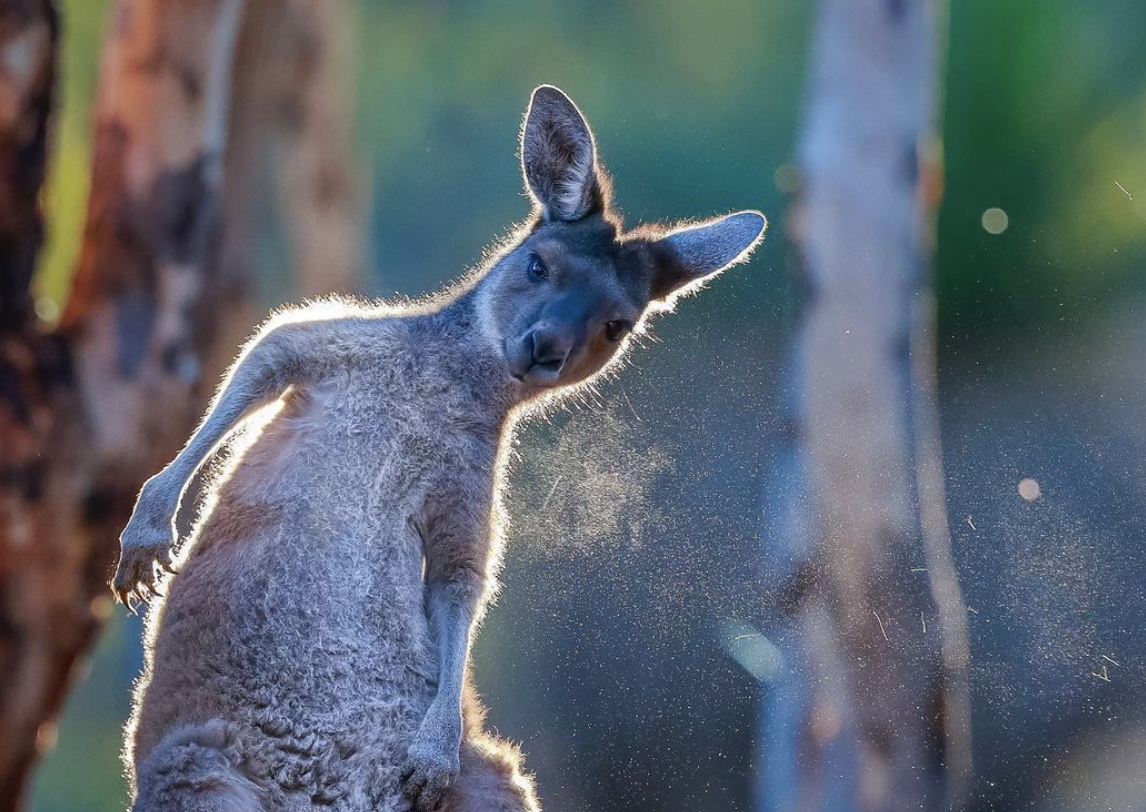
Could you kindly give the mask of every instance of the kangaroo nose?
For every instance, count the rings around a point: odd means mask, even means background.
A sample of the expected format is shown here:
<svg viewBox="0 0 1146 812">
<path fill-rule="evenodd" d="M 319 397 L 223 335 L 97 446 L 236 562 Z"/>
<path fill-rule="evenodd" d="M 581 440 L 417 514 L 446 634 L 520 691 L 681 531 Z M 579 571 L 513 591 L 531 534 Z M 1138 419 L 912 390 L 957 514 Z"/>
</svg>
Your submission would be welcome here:
<svg viewBox="0 0 1146 812">
<path fill-rule="evenodd" d="M 547 331 L 535 330 L 532 334 L 532 357 L 534 365 L 554 371 L 559 370 L 564 363 L 569 353 L 571 341 L 559 334 Z"/>
</svg>

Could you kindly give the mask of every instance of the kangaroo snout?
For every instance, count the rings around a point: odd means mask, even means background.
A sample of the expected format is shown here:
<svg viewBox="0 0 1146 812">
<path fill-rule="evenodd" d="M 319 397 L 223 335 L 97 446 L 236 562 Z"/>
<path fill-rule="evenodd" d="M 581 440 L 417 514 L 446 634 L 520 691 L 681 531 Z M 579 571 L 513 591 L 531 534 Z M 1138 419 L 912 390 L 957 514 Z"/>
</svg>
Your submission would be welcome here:
<svg viewBox="0 0 1146 812">
<path fill-rule="evenodd" d="M 559 371 L 565 362 L 570 352 L 573 342 L 572 338 L 560 330 L 536 328 L 529 333 L 528 337 L 532 344 L 532 356 L 534 365 Z"/>
<path fill-rule="evenodd" d="M 531 328 L 520 339 L 506 343 L 514 345 L 506 347 L 506 354 L 510 363 L 511 373 L 521 381 L 529 380 L 533 382 L 552 382 L 560 375 L 575 343 L 575 337 L 559 327 L 541 325 Z"/>
</svg>

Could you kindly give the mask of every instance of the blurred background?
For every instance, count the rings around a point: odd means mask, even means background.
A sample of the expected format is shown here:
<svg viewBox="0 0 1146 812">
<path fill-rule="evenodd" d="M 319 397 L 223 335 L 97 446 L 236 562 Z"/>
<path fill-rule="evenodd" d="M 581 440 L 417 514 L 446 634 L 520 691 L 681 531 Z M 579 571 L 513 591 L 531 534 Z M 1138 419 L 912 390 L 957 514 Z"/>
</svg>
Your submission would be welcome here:
<svg viewBox="0 0 1146 812">
<path fill-rule="evenodd" d="M 546 810 L 673 812 L 758 809 L 759 725 L 768 680 L 742 666 L 730 629 L 765 627 L 759 594 L 768 562 L 761 534 L 765 490 L 776 475 L 782 378 L 798 300 L 786 223 L 816 5 L 796 0 L 678 0 L 559 3 L 358 0 L 341 23 L 340 60 L 351 94 L 355 176 L 364 204 L 361 289 L 374 296 L 414 296 L 434 290 L 480 260 L 483 248 L 528 212 L 515 156 L 519 118 L 532 86 L 545 81 L 564 88 L 589 115 L 628 224 L 760 208 L 773 223 L 757 256 L 655 325 L 655 337 L 593 402 L 572 404 L 521 432 L 509 503 L 514 521 L 501 596 L 478 639 L 475 668 L 494 728 L 522 745 Z M 1010 2 L 962 0 L 951 5 L 943 105 L 946 177 L 935 255 L 941 424 L 953 551 L 968 611 L 975 764 L 973 810 L 1146 810 L 1146 488 L 1146 6 L 1138 0 Z M 139 620 L 113 610 L 35 778 L 30 809 L 40 812 L 123 810 L 128 799 L 118 754 L 130 687 L 141 663 Z M 59 105 L 46 187 L 47 241 L 36 280 L 38 314 L 50 321 L 63 309 L 81 243 L 92 156 L 91 116 L 108 16 L 107 0 L 62 0 Z M 299 285 L 285 276 L 292 232 L 281 196 L 268 195 L 251 214 L 259 309 L 297 297 Z M 1023 479 L 1037 481 L 1037 499 L 1018 491 Z"/>
</svg>

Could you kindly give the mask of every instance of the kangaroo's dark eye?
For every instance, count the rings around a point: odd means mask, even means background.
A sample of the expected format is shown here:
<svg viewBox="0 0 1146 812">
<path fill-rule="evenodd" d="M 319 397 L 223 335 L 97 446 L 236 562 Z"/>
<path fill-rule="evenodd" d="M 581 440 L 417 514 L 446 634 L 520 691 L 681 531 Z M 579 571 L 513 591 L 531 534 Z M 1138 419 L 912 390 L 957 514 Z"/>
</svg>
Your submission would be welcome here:
<svg viewBox="0 0 1146 812">
<path fill-rule="evenodd" d="M 613 320 L 605 323 L 605 333 L 608 340 L 612 342 L 619 342 L 632 328 L 632 323 L 624 320 Z"/>
<path fill-rule="evenodd" d="M 538 256 L 530 254 L 527 264 L 527 274 L 531 280 L 538 282 L 548 279 L 549 271 L 544 262 Z"/>
</svg>

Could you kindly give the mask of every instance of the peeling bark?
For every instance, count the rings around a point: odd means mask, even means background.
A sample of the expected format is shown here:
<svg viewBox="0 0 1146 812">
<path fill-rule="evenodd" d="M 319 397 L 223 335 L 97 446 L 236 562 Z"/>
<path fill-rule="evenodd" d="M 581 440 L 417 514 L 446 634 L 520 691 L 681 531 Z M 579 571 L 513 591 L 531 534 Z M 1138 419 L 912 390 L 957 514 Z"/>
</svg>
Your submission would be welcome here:
<svg viewBox="0 0 1146 812">
<path fill-rule="evenodd" d="M 28 287 L 39 241 L 39 216 L 33 202 L 43 175 L 43 134 L 50 106 L 51 69 L 41 67 L 43 90 L 21 96 L 9 71 L 0 87 L 4 134 L 0 162 L 7 170 L 11 133 L 38 132 L 34 171 L 26 158 L 16 160 L 31 176 L 15 216 L 34 217 L 33 242 L 14 250 L 0 237 L 3 323 L 0 382 L 0 692 L 0 810 L 18 809 L 30 770 L 39 752 L 53 740 L 54 723 L 78 662 L 112 608 L 106 585 L 115 557 L 118 537 L 141 481 L 171 455 L 188 432 L 204 398 L 197 369 L 213 340 L 212 326 L 231 305 L 213 290 L 209 260 L 218 238 L 222 168 L 235 41 L 244 0 L 117 0 L 109 24 L 96 106 L 92 191 L 85 234 L 72 292 L 59 329 L 50 335 L 36 330 Z M 14 40 L 51 43 L 35 64 L 51 66 L 56 25 L 49 3 L 15 3 L 0 26 L 0 50 Z M 11 20 L 45 20 L 50 36 L 13 33 Z M 26 122 L 9 112 L 34 106 Z M 41 9 L 40 18 L 29 17 L 24 7 Z"/>
<path fill-rule="evenodd" d="M 19 703 L 23 701 L 22 687 L 33 679 L 46 701 L 58 703 L 64 688 L 38 667 L 46 647 L 70 645 L 65 633 L 51 642 L 29 631 L 21 616 L 30 584 L 19 576 L 25 568 L 39 566 L 39 550 L 34 542 L 42 518 L 24 508 L 42 499 L 50 472 L 40 451 L 60 438 L 53 406 L 71 377 L 66 347 L 38 333 L 30 284 L 43 237 L 43 223 L 38 198 L 44 175 L 57 55 L 58 21 L 50 1 L 0 3 L 0 731 L 0 806 L 17 803 L 22 777 L 34 757 L 38 725 L 19 725 Z M 44 608 L 33 595 L 32 611 Z M 23 737 L 23 746 L 13 746 L 17 737 Z"/>
<path fill-rule="evenodd" d="M 936 29 L 941 6 L 929 0 L 822 0 L 812 56 L 809 92 L 799 156 L 801 187 L 791 211 L 791 228 L 808 300 L 794 350 L 786 473 L 772 499 L 774 523 L 768 530 L 778 591 L 789 597 L 778 640 L 787 666 L 765 701 L 761 808 L 781 810 L 908 810 L 957 808 L 965 803 L 970 766 L 965 612 L 951 557 L 935 409 L 933 335 L 925 315 L 931 306 L 928 259 L 938 194 L 937 100 L 940 84 Z"/>
<path fill-rule="evenodd" d="M 341 47 L 348 4 L 321 0 L 115 0 L 108 23 L 95 115 L 92 180 L 86 228 L 69 300 L 59 327 L 48 334 L 37 325 L 30 285 L 43 233 L 37 200 L 42 185 L 58 27 L 50 0 L 0 0 L 0 731 L 0 812 L 19 809 L 32 765 L 54 738 L 54 724 L 78 664 L 113 607 L 107 585 L 123 527 L 142 481 L 169 460 L 192 427 L 219 372 L 259 314 L 252 295 L 259 212 L 275 197 L 273 164 L 288 166 L 277 195 L 289 197 L 284 213 L 300 289 L 306 294 L 356 287 L 362 200 L 352 176 L 350 90 L 334 54 Z"/>
</svg>

